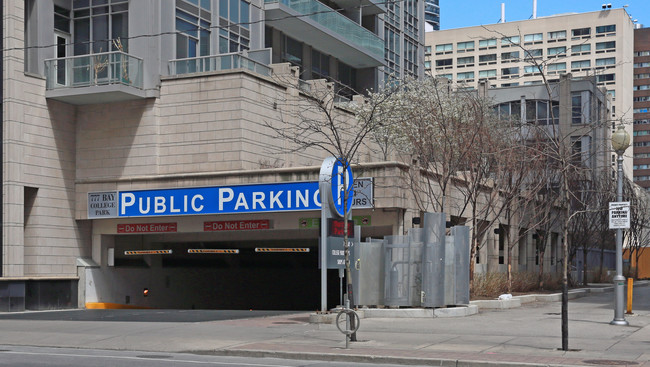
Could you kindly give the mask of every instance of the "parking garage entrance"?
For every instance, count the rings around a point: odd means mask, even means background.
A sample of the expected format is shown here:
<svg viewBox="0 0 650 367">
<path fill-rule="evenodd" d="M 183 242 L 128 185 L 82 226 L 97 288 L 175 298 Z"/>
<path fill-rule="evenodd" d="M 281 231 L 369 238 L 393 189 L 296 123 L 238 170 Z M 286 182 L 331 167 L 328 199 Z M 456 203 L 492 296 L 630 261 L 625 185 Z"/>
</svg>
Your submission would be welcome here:
<svg viewBox="0 0 650 367">
<path fill-rule="evenodd" d="M 318 267 L 318 238 L 237 240 L 233 241 L 161 241 L 145 236 L 114 236 L 111 266 L 103 269 L 104 278 L 111 279 L 111 292 L 116 303 L 134 307 L 145 307 L 171 309 L 291 310 L 317 310 L 320 306 L 320 271 Z M 340 300 L 338 270 L 328 270 L 328 307 L 335 307 Z"/>
</svg>

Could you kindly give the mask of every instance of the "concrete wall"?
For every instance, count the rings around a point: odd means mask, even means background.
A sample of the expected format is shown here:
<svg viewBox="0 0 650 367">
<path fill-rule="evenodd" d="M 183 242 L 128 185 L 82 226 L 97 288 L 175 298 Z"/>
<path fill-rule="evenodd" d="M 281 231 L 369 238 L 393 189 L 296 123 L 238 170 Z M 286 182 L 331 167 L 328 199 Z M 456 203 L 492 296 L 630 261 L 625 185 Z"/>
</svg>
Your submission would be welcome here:
<svg viewBox="0 0 650 367">
<path fill-rule="evenodd" d="M 45 85 L 44 79 L 26 74 L 24 62 L 24 1 L 5 1 L 5 46 L 11 51 L 5 51 L 3 85 L 5 91 L 3 124 L 4 172 L 3 192 L 4 196 L 3 275 L 11 277 L 32 276 L 76 276 L 75 258 L 89 254 L 90 248 L 88 223 L 74 221 L 74 194 L 76 154 L 75 129 L 75 110 L 72 106 L 55 102 L 46 102 L 44 97 Z"/>
</svg>

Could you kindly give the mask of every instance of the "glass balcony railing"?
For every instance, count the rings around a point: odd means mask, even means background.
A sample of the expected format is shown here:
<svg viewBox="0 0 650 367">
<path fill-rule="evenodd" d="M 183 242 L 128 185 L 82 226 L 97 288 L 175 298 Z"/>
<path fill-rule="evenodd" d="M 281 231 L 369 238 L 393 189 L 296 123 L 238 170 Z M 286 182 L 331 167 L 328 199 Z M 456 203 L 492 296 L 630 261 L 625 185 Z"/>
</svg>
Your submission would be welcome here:
<svg viewBox="0 0 650 367">
<path fill-rule="evenodd" d="M 383 60 L 384 54 L 384 43 L 380 38 L 370 31 L 364 28 L 357 23 L 339 13 L 316 0 L 265 0 L 265 4 L 280 3 L 288 7 L 314 21 L 326 28 L 338 34 L 344 39 L 368 51 L 378 58 Z"/>
<path fill-rule="evenodd" d="M 47 90 L 52 90 L 66 88 L 84 87 L 117 84 L 125 85 L 141 89 L 143 88 L 143 60 L 119 51 L 110 52 L 45 60 L 46 86 Z"/>
<path fill-rule="evenodd" d="M 192 58 L 171 60 L 169 66 L 171 76 L 192 73 L 214 71 L 237 69 L 247 69 L 256 73 L 267 76 L 271 76 L 271 67 L 248 58 L 238 53 L 232 53 L 226 54 Z"/>
</svg>

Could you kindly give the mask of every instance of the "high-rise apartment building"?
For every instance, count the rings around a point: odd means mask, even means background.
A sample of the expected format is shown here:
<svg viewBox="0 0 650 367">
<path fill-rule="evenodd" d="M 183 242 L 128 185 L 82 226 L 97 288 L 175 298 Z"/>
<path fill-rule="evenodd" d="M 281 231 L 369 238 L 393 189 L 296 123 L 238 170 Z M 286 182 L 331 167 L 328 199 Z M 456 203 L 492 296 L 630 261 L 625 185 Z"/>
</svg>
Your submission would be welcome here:
<svg viewBox="0 0 650 367">
<path fill-rule="evenodd" d="M 428 25 L 431 26 L 432 30 L 440 30 L 440 9 L 439 0 L 426 0 L 425 5 L 425 20 Z"/>
<path fill-rule="evenodd" d="M 650 191 L 650 28 L 640 28 L 634 30 L 634 59 L 633 114 L 634 123 L 633 154 L 633 168 L 634 172 L 633 177 L 634 182 L 645 189 Z"/>
<path fill-rule="evenodd" d="M 624 123 L 632 136 L 632 91 L 630 87 L 633 83 L 634 25 L 625 9 L 604 9 L 599 11 L 577 14 L 564 14 L 527 20 L 431 32 L 426 33 L 426 46 L 425 67 L 431 75 L 449 78 L 461 86 L 476 88 L 480 80 L 488 80 L 492 85 L 501 87 L 543 84 L 543 74 L 549 82 L 558 81 L 561 74 L 570 73 L 575 77 L 586 76 L 595 76 L 597 85 L 606 89 L 612 100 L 611 112 L 612 128 L 615 124 Z M 626 173 L 631 177 L 632 159 L 626 159 L 624 164 Z"/>
<path fill-rule="evenodd" d="M 319 211 L 317 207 L 318 169 L 326 153 L 311 149 L 291 152 L 287 142 L 277 138 L 269 127 L 294 118 L 318 91 L 335 93 L 333 113 L 353 117 L 339 102 L 349 100 L 355 92 L 379 88 L 389 76 L 423 75 L 424 1 L 412 0 L 385 4 L 379 1 L 252 0 L 27 0 L 3 2 L 3 217 L 0 309 L 71 307 L 93 303 L 171 307 L 242 307 L 241 301 L 259 302 L 267 307 L 307 307 L 300 298 L 318 306 L 317 256 Z M 368 206 L 354 210 L 364 237 L 403 233 L 403 223 L 411 223 L 404 197 L 388 191 L 389 181 L 372 191 L 372 181 L 399 177 L 399 166 L 384 163 L 364 166 L 366 197 L 375 198 L 375 212 Z M 256 247 L 303 248 L 303 252 L 275 254 L 253 252 Z M 275 305 L 275 294 L 296 294 L 293 305 Z M 376 159 L 371 150 L 362 151 L 366 163 Z M 227 203 L 231 203 L 234 211 L 224 214 Z"/>
</svg>

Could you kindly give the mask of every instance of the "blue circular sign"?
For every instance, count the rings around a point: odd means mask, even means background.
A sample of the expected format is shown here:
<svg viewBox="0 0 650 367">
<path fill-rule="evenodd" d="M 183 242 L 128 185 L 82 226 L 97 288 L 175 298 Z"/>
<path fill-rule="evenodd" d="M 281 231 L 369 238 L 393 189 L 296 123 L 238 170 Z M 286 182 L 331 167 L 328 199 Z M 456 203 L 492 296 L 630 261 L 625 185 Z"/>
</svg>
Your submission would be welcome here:
<svg viewBox="0 0 650 367">
<path fill-rule="evenodd" d="M 353 200 L 353 192 L 352 188 L 353 184 L 353 177 L 351 168 L 347 161 L 341 158 L 337 158 L 333 165 L 331 173 L 331 197 L 330 206 L 333 211 L 341 217 L 350 212 Z"/>
</svg>

